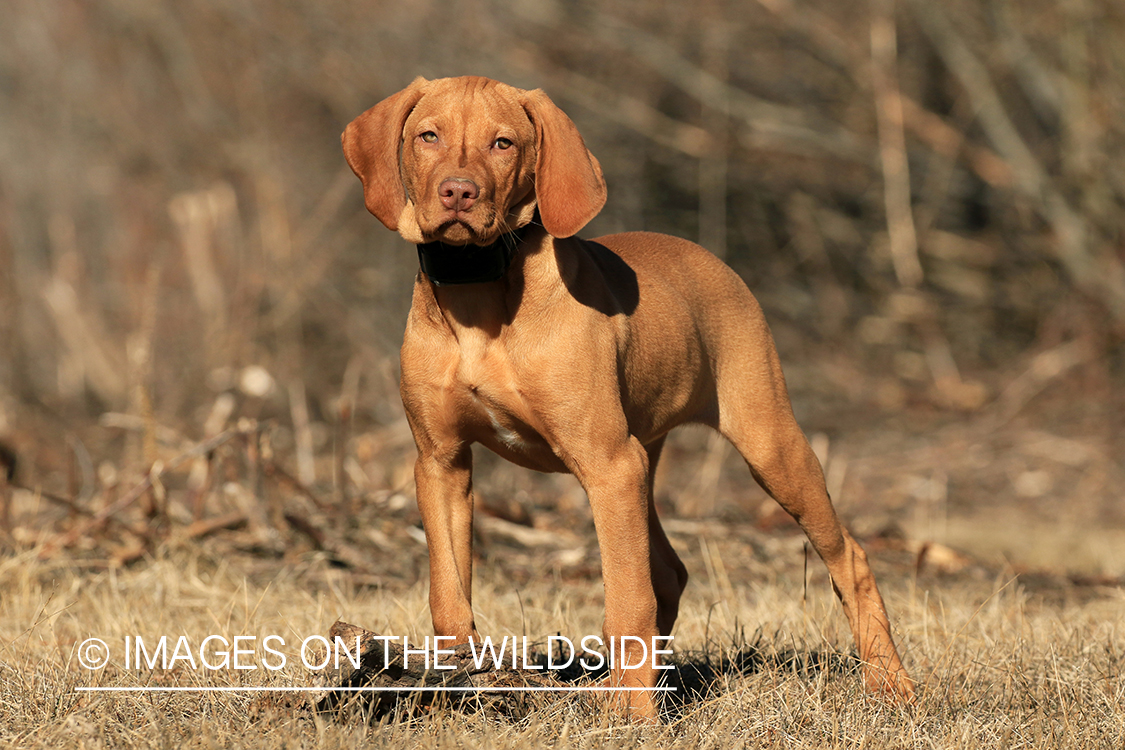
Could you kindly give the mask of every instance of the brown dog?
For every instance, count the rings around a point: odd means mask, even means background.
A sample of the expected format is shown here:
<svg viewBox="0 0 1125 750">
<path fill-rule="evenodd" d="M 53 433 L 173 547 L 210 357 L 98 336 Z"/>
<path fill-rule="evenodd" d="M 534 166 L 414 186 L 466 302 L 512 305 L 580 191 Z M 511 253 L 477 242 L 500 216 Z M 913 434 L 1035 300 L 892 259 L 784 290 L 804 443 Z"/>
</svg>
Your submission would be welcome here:
<svg viewBox="0 0 1125 750">
<path fill-rule="evenodd" d="M 540 471 L 573 473 L 589 495 L 602 557 L 606 607 L 605 637 L 668 635 L 688 576 L 656 516 L 651 483 L 667 432 L 678 425 L 702 422 L 731 440 L 760 484 L 799 522 L 829 571 L 859 648 L 867 688 L 911 700 L 914 688 L 895 650 L 885 609 L 863 551 L 841 526 L 828 497 L 820 465 L 795 421 L 774 344 L 761 310 L 742 280 L 717 258 L 690 242 L 659 234 L 625 233 L 588 241 L 573 236 L 602 209 L 606 196 L 604 176 L 570 119 L 539 90 L 525 91 L 480 77 L 416 81 L 353 120 L 341 138 L 348 163 L 363 183 L 366 206 L 383 224 L 419 246 L 420 266 L 401 355 L 401 394 L 418 449 L 415 477 L 430 557 L 430 605 L 435 632 L 464 641 L 476 635 L 471 599 L 473 499 L 471 445 L 479 442 L 513 463 Z M 610 674 L 613 686 L 652 688 L 659 674 L 650 665 Z M 634 716 L 656 716 L 652 691 L 634 690 L 624 695 Z M 642 658 L 631 641 L 625 651 L 630 666 Z"/>
</svg>

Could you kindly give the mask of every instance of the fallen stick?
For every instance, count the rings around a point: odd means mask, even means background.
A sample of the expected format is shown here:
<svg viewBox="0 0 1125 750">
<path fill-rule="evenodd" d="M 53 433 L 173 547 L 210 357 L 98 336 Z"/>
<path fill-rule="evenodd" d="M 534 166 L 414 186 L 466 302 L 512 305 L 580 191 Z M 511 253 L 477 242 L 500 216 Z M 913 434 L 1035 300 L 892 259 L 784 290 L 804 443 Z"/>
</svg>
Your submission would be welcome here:
<svg viewBox="0 0 1125 750">
<path fill-rule="evenodd" d="M 204 537 L 221 530 L 230 530 L 242 527 L 248 523 L 248 519 L 245 513 L 239 512 L 233 512 L 225 515 L 207 519 L 202 519 L 195 521 L 183 529 L 182 535 L 186 539 L 195 539 Z"/>
<path fill-rule="evenodd" d="M 338 621 L 328 631 L 329 644 L 341 643 L 339 667 L 332 664 L 314 674 L 314 685 L 325 689 L 312 695 L 317 712 L 335 711 L 352 706 L 361 706 L 380 716 L 406 700 L 416 707 L 427 707 L 442 699 L 449 704 L 458 705 L 471 700 L 486 711 L 522 715 L 528 703 L 528 695 L 517 691 L 495 691 L 496 688 L 557 687 L 565 685 L 544 669 L 516 669 L 493 660 L 492 654 L 479 647 L 475 657 L 468 643 L 442 648 L 441 663 L 454 668 L 437 670 L 428 667 L 427 655 L 413 648 L 406 652 L 401 639 L 380 636 L 361 627 Z M 345 646 L 352 654 L 359 643 L 359 668 L 341 653 Z M 356 688 L 377 688 L 361 693 Z M 541 656 L 537 653 L 528 654 L 534 660 Z"/>
</svg>

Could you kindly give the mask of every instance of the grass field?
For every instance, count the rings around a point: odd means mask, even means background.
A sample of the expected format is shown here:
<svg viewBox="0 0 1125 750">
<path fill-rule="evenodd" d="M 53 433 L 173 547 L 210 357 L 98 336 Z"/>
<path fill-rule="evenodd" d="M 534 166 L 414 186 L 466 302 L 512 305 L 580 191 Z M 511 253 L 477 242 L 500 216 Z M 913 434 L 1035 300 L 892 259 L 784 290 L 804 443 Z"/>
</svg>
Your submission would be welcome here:
<svg viewBox="0 0 1125 750">
<path fill-rule="evenodd" d="M 784 528 L 768 535 L 748 523 L 671 522 L 672 538 L 693 573 L 675 634 L 677 675 L 693 689 L 667 695 L 665 723 L 658 727 L 632 727 L 587 695 L 532 696 L 515 715 L 501 715 L 467 706 L 411 710 L 407 704 L 374 722 L 356 713 L 332 717 L 286 708 L 252 693 L 80 693 L 82 686 L 306 686 L 311 680 L 287 645 L 288 664 L 283 670 L 125 669 L 121 657 L 125 636 L 187 638 L 196 645 L 208 635 L 282 636 L 288 645 L 325 631 L 337 617 L 385 633 L 421 638 L 430 630 L 425 584 L 409 577 L 362 584 L 322 552 L 289 553 L 273 561 L 249 552 L 234 555 L 221 538 L 164 542 L 143 560 L 126 568 L 101 568 L 91 561 L 41 559 L 36 548 L 5 556 L 0 567 L 0 745 L 14 747 L 435 747 L 663 747 L 988 748 L 1121 747 L 1125 740 L 1122 669 L 1124 600 L 1118 587 L 1075 584 L 1060 576 L 1024 575 L 962 558 L 956 573 L 925 564 L 901 546 L 876 544 L 876 565 L 906 662 L 922 687 L 915 707 L 892 706 L 863 695 L 849 657 L 848 631 L 819 560 L 805 561 L 801 537 Z M 481 629 L 494 635 L 598 634 L 603 603 L 599 578 L 540 554 L 543 563 L 517 577 L 508 568 L 526 554 L 493 537 L 480 564 L 475 604 Z M 92 672 L 78 663 L 78 643 L 99 636 L 115 654 L 106 668 Z"/>
</svg>

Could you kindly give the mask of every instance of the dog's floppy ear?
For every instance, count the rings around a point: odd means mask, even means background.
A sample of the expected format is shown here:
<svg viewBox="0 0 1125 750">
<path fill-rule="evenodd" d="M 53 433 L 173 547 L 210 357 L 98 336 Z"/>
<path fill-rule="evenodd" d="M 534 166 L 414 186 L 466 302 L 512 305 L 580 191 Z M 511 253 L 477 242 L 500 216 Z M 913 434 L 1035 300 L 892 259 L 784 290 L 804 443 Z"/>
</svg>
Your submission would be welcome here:
<svg viewBox="0 0 1125 750">
<path fill-rule="evenodd" d="M 366 208 L 389 229 L 397 231 L 402 211 L 406 207 L 408 198 L 400 175 L 400 156 L 405 122 L 425 91 L 427 80 L 418 76 L 408 87 L 384 100 L 355 118 L 347 127 L 341 137 L 344 154 L 349 165 L 362 182 Z"/>
<path fill-rule="evenodd" d="M 587 149 L 574 123 L 540 89 L 526 92 L 523 105 L 537 132 L 537 156 L 535 182 L 536 197 L 542 222 L 550 235 L 557 237 L 569 237 L 575 234 L 600 211 L 606 200 L 606 186 L 599 162 Z"/>
</svg>

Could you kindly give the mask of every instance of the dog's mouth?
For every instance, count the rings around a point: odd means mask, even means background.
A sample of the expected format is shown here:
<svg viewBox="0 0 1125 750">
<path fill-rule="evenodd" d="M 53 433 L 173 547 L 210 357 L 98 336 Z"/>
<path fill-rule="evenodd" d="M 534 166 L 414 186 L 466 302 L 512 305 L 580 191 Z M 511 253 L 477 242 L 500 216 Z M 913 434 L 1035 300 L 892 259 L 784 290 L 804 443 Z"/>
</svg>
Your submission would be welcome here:
<svg viewBox="0 0 1125 750">
<path fill-rule="evenodd" d="M 442 222 L 433 231 L 423 233 L 427 242 L 440 242 L 447 245 L 462 246 L 472 245 L 485 246 L 494 242 L 501 233 L 500 229 L 495 222 L 490 222 L 485 226 L 477 227 L 465 219 L 458 216 L 454 216 Z"/>
</svg>

